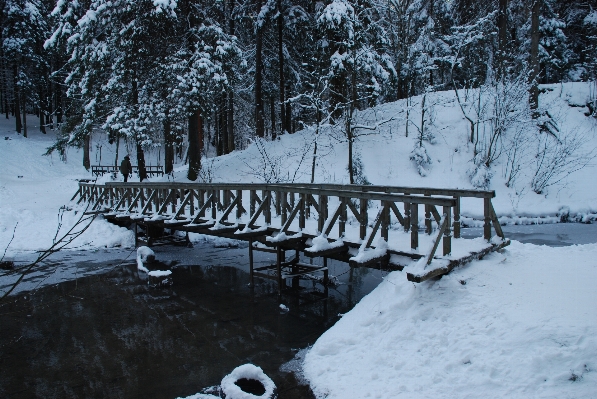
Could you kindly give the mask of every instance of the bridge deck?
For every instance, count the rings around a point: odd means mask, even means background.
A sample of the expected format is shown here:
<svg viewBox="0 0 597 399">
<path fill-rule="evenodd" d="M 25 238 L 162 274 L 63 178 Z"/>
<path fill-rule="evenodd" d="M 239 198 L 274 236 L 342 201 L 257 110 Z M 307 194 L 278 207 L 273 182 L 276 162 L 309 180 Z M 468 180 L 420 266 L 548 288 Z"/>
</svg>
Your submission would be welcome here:
<svg viewBox="0 0 597 399">
<path fill-rule="evenodd" d="M 496 193 L 489 191 L 381 186 L 286 184 L 245 184 L 145 183 L 109 183 L 98 185 L 88 182 L 80 182 L 78 191 L 71 200 L 87 204 L 87 211 L 103 213 L 107 219 L 120 223 L 134 223 L 144 228 L 148 236 L 148 244 L 153 244 L 151 231 L 169 230 L 207 234 L 249 241 L 252 276 L 272 275 L 282 285 L 284 279 L 327 269 L 314 270 L 301 266 L 297 253 L 347 261 L 352 266 L 382 267 L 397 270 L 407 267 L 407 279 L 418 282 L 447 273 L 455 267 L 508 245 L 495 214 L 491 201 Z M 484 216 L 484 233 L 482 238 L 474 240 L 460 238 L 461 198 L 474 198 L 483 202 Z M 251 251 L 271 248 L 277 255 L 276 266 L 265 270 L 253 270 Z M 290 264 L 284 260 L 284 253 L 289 250 L 297 251 L 296 262 Z"/>
</svg>

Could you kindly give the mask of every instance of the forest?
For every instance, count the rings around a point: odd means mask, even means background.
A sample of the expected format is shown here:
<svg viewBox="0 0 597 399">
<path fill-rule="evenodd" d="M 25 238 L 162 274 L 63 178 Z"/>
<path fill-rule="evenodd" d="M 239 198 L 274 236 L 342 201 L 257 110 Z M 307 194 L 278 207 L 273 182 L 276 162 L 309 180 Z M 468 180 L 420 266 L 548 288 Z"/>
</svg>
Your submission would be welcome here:
<svg viewBox="0 0 597 399">
<path fill-rule="evenodd" d="M 27 137 L 27 119 L 34 115 L 42 132 L 55 130 L 58 139 L 47 151 L 63 154 L 68 146 L 83 148 L 83 166 L 90 169 L 90 139 L 99 132 L 105 132 L 117 146 L 122 139 L 134 143 L 141 181 L 144 177 L 144 150 L 157 147 L 163 149 L 165 173 L 171 173 L 177 157 L 189 165 L 188 179 L 197 180 L 208 146 L 218 156 L 243 148 L 257 138 L 269 140 L 309 127 L 315 132 L 332 125 L 343 133 L 349 149 L 348 168 L 351 184 L 358 178 L 358 162 L 353 163 L 352 144 L 360 131 L 374 129 L 390 120 L 380 119 L 364 126 L 355 117 L 356 111 L 406 98 L 406 133 L 420 138 L 410 157 L 423 175 L 426 161 L 425 141 L 431 139 L 425 129 L 427 92 L 454 91 L 462 115 L 468 122 L 477 170 L 470 175 L 474 186 L 484 187 L 485 171 L 502 151 L 497 148 L 514 121 L 529 120 L 537 134 L 550 136 L 561 145 L 557 123 L 539 101 L 540 84 L 583 81 L 595 83 L 597 74 L 597 0 L 335 0 L 322 2 L 309 0 L 214 0 L 1 0 L 0 99 L 2 114 L 15 116 L 16 131 Z M 420 96 L 416 123 L 409 124 L 409 98 Z M 512 179 L 516 173 L 516 151 L 520 148 L 515 145 L 508 151 Z M 596 90 L 584 105 L 594 117 L 597 111 Z M 511 133 L 511 140 L 525 142 L 520 133 Z M 561 148 L 571 152 L 579 142 Z"/>
</svg>

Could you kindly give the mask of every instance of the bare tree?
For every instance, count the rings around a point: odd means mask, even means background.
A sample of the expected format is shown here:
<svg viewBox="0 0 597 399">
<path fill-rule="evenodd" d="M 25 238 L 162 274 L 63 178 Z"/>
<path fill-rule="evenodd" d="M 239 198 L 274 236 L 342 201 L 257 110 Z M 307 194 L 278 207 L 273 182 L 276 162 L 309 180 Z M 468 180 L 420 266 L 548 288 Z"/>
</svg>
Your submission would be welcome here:
<svg viewBox="0 0 597 399">
<path fill-rule="evenodd" d="M 0 277 L 16 278 L 13 282 L 9 284 L 8 289 L 0 294 L 0 302 L 8 297 L 23 280 L 28 275 L 38 270 L 41 266 L 42 262 L 52 255 L 58 252 L 70 244 L 87 230 L 96 217 L 96 213 L 90 214 L 86 212 L 91 204 L 87 203 L 87 208 L 80 212 L 80 216 L 77 220 L 65 233 L 61 233 L 62 225 L 60 221 L 55 235 L 53 244 L 47 249 L 41 252 L 33 262 L 0 273 Z M 71 211 L 65 207 L 59 209 L 59 220 L 62 220 L 62 214 L 66 211 Z"/>
</svg>

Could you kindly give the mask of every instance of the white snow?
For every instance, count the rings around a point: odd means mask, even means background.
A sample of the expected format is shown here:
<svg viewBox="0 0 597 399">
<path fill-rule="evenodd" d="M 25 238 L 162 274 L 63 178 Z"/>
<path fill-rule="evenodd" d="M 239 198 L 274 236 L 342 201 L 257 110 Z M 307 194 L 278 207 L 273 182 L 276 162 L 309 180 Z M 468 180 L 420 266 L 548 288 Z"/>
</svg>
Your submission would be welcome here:
<svg viewBox="0 0 597 399">
<path fill-rule="evenodd" d="M 416 284 L 406 281 L 402 272 L 391 273 L 379 286 L 317 340 L 305 357 L 304 372 L 318 398 L 497 398 L 547 397 L 552 398 L 592 398 L 597 390 L 597 289 L 597 244 L 559 248 L 552 248 L 514 242 L 501 253 L 495 253 L 454 271 L 440 280 Z"/>
<path fill-rule="evenodd" d="M 165 271 L 160 270 L 156 270 L 154 271 L 150 271 L 148 274 L 148 276 L 153 277 L 161 277 L 170 276 L 172 273 L 173 272 L 169 270 Z"/>
<path fill-rule="evenodd" d="M 320 235 L 315 237 L 311 240 L 311 245 L 305 251 L 312 252 L 317 252 L 340 247 L 344 246 L 344 242 L 341 238 L 330 242 L 325 234 Z"/>
<path fill-rule="evenodd" d="M 137 249 L 137 255 L 136 259 L 138 268 L 138 270 L 147 273 L 150 271 L 143 265 L 151 258 L 155 258 L 155 253 L 149 247 L 145 246 L 142 246 Z"/>
<path fill-rule="evenodd" d="M 226 398 L 235 399 L 242 399 L 271 398 L 275 389 L 275 383 L 265 374 L 261 368 L 252 364 L 245 364 L 235 368 L 232 372 L 223 378 L 221 384 L 221 388 Z M 235 384 L 236 380 L 243 379 L 250 379 L 259 381 L 264 387 L 265 391 L 262 395 L 258 396 L 242 391 L 240 387 Z"/>
</svg>

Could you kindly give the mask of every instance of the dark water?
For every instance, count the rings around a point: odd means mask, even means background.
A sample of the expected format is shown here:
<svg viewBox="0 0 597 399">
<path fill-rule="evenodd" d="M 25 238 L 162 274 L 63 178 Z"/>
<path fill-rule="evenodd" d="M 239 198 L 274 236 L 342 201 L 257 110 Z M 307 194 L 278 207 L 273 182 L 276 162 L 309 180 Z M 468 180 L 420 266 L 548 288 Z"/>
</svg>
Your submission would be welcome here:
<svg viewBox="0 0 597 399">
<path fill-rule="evenodd" d="M 262 280 L 252 289 L 248 288 L 249 279 L 240 252 L 246 259 L 247 248 L 229 249 L 228 255 L 239 267 L 223 266 L 178 265 L 172 268 L 172 285 L 156 287 L 139 277 L 134 263 L 112 266 L 110 271 L 48 286 L 12 297 L 0 307 L 0 398 L 173 398 L 194 394 L 209 386 L 218 385 L 223 377 L 241 364 L 252 363 L 262 367 L 277 385 L 280 398 L 305 398 L 313 397 L 307 386 L 301 385 L 291 373 L 281 372 L 280 367 L 294 358 L 298 350 L 309 346 L 345 312 L 380 282 L 385 273 L 366 269 L 352 270 L 340 262 L 330 263 L 330 272 L 344 282 L 336 289 L 330 289 L 326 300 L 316 295 L 324 287 L 309 281 L 302 282 L 301 296 L 284 295 L 281 300 L 291 311 L 281 313 L 275 284 Z M 173 248 L 155 249 L 159 259 L 202 257 L 202 263 L 214 263 L 211 257 L 223 249 Z"/>
</svg>

